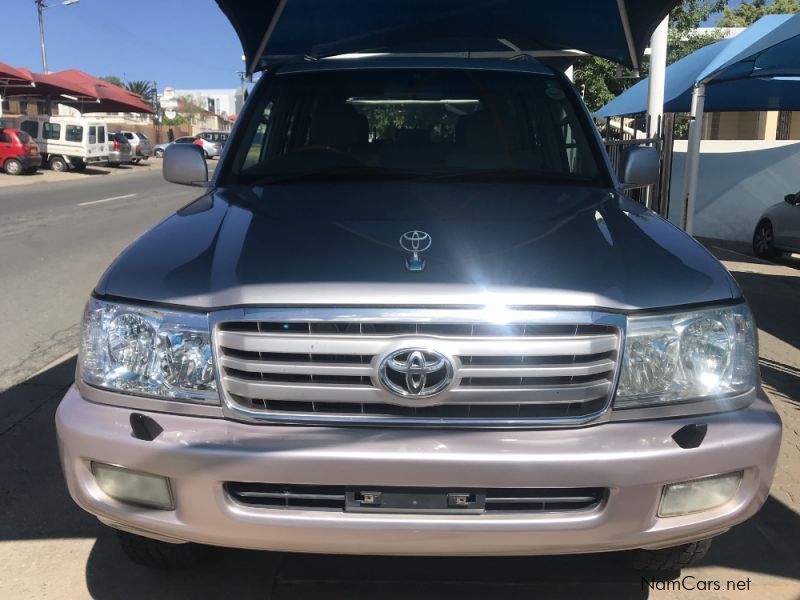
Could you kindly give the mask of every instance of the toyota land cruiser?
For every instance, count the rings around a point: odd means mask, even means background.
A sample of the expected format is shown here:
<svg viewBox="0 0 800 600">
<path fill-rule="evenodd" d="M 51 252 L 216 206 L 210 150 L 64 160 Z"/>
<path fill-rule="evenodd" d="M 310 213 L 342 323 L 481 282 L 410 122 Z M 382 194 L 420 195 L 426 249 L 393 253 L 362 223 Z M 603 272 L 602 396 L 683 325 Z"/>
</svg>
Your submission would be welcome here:
<svg viewBox="0 0 800 600">
<path fill-rule="evenodd" d="M 632 550 L 641 568 L 674 569 L 702 557 L 710 539 L 753 515 L 768 497 L 780 443 L 781 422 L 759 384 L 756 327 L 734 279 L 700 244 L 625 195 L 580 96 L 559 71 L 534 60 L 376 57 L 286 62 L 270 67 L 252 93 L 211 182 L 203 155 L 192 145 L 168 147 L 163 168 L 168 181 L 209 187 L 203 195 L 141 237 L 116 260 L 95 288 L 84 315 L 77 381 L 58 408 L 57 423 L 63 467 L 70 493 L 79 505 L 118 531 L 128 556 L 146 564 L 183 564 L 210 546 L 325 553 L 432 555 L 521 555 Z M 621 175 L 624 184 L 647 185 L 658 177 L 656 150 L 638 147 L 627 154 Z"/>
</svg>

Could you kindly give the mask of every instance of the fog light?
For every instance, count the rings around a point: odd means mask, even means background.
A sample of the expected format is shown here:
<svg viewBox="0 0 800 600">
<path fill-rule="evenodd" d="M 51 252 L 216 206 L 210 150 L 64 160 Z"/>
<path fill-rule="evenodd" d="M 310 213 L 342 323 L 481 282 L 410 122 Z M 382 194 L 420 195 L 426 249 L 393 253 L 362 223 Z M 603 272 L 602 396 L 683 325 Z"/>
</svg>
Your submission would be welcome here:
<svg viewBox="0 0 800 600">
<path fill-rule="evenodd" d="M 136 505 L 164 510 L 174 510 L 174 503 L 171 491 L 169 479 L 159 476 L 138 472 L 115 466 L 99 463 L 92 463 L 92 471 L 99 487 L 107 495 L 119 501 Z"/>
<path fill-rule="evenodd" d="M 668 485 L 664 487 L 658 515 L 664 517 L 683 515 L 707 510 L 721 506 L 731 500 L 737 492 L 743 476 L 742 471 L 728 474 L 714 476 Z"/>
</svg>

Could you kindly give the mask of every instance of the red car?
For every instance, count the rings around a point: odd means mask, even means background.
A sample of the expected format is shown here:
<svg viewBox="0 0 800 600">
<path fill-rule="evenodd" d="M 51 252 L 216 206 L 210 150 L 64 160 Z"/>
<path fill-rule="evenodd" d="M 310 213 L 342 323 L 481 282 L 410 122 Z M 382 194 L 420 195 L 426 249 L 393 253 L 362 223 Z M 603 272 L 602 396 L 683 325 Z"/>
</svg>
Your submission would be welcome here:
<svg viewBox="0 0 800 600">
<path fill-rule="evenodd" d="M 38 146 L 26 132 L 20 130 L 0 128 L 0 165 L 8 175 L 17 175 L 34 172 L 41 166 L 42 160 Z"/>
</svg>

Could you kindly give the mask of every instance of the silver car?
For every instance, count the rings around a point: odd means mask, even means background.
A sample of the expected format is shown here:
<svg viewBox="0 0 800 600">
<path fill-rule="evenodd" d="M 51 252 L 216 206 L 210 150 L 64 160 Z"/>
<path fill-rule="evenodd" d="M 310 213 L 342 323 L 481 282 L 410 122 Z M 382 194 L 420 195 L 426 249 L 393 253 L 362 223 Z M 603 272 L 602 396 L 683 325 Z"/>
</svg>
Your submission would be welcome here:
<svg viewBox="0 0 800 600">
<path fill-rule="evenodd" d="M 207 159 L 218 158 L 221 152 L 223 144 L 219 142 L 212 142 L 198 136 L 183 136 L 176 139 L 172 142 L 165 143 L 154 146 L 153 153 L 156 158 L 162 158 L 167 148 L 175 144 L 181 144 L 188 145 L 193 144 L 201 148 L 203 156 Z"/>
<path fill-rule="evenodd" d="M 131 163 L 134 157 L 132 148 L 126 137 L 121 133 L 108 133 L 108 142 L 109 146 L 108 155 L 108 166 L 117 167 L 121 165 Z"/>
<path fill-rule="evenodd" d="M 624 194 L 625 184 L 646 185 L 657 182 L 659 162 L 655 148 L 629 149 L 618 180 L 580 96 L 561 71 L 532 60 L 380 56 L 308 61 L 301 58 L 270 66 L 255 86 L 210 182 L 207 161 L 193 143 L 166 146 L 163 173 L 173 183 L 198 186 L 198 199 L 163 221 L 124 251 L 98 283 L 85 310 L 76 384 L 65 394 L 56 415 L 61 460 L 70 493 L 78 505 L 115 529 L 128 556 L 145 565 L 170 566 L 196 559 L 209 545 L 288 552 L 391 555 L 534 555 L 630 550 L 640 569 L 672 571 L 703 558 L 712 538 L 753 516 L 768 498 L 781 442 L 781 422 L 759 382 L 755 322 L 735 280 L 700 244 Z M 243 19 L 254 5 L 221 1 Z M 251 46 L 264 48 L 266 38 L 249 31 Z"/>
<path fill-rule="evenodd" d="M 767 209 L 759 220 L 753 236 L 753 250 L 756 256 L 763 258 L 775 258 L 782 252 L 800 252 L 800 193 L 786 195 L 784 201 L 774 205 Z"/>
<path fill-rule="evenodd" d="M 122 131 L 121 133 L 128 139 L 132 147 L 133 155 L 132 163 L 137 164 L 143 160 L 148 160 L 152 153 L 149 140 L 144 133 L 137 131 Z"/>
</svg>

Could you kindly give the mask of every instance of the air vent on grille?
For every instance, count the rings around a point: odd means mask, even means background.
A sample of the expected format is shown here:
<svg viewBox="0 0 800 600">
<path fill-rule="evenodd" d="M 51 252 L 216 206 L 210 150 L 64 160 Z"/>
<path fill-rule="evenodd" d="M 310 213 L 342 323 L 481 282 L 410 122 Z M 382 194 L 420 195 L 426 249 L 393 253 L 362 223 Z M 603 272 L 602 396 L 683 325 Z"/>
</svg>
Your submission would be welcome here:
<svg viewBox="0 0 800 600">
<path fill-rule="evenodd" d="M 488 425 L 523 426 L 540 420 L 544 425 L 562 419 L 561 425 L 587 423 L 599 417 L 608 407 L 616 377 L 620 339 L 620 328 L 602 323 L 515 323 L 504 325 L 475 322 L 448 322 L 427 311 L 426 320 L 412 321 L 287 321 L 261 319 L 219 322 L 215 329 L 215 342 L 223 392 L 229 405 L 247 412 L 235 413 L 253 420 L 312 423 L 363 424 L 387 424 L 387 420 L 399 425 Z M 452 383 L 440 394 L 422 402 L 412 397 L 397 397 L 380 382 L 379 365 L 386 355 L 407 348 L 427 348 L 450 357 L 454 369 Z"/>
<path fill-rule="evenodd" d="M 370 512 L 430 512 L 453 514 L 464 512 L 469 514 L 490 513 L 531 513 L 583 511 L 593 509 L 604 500 L 607 488 L 491 488 L 487 489 L 439 488 L 409 488 L 370 486 L 331 486 L 227 482 L 224 486 L 226 493 L 238 503 L 254 507 L 289 510 L 316 510 Z M 466 500 L 463 506 L 451 501 L 455 497 L 462 497 Z M 364 503 L 363 498 L 370 495 L 370 503 Z M 425 507 L 416 510 L 412 507 Z"/>
</svg>

